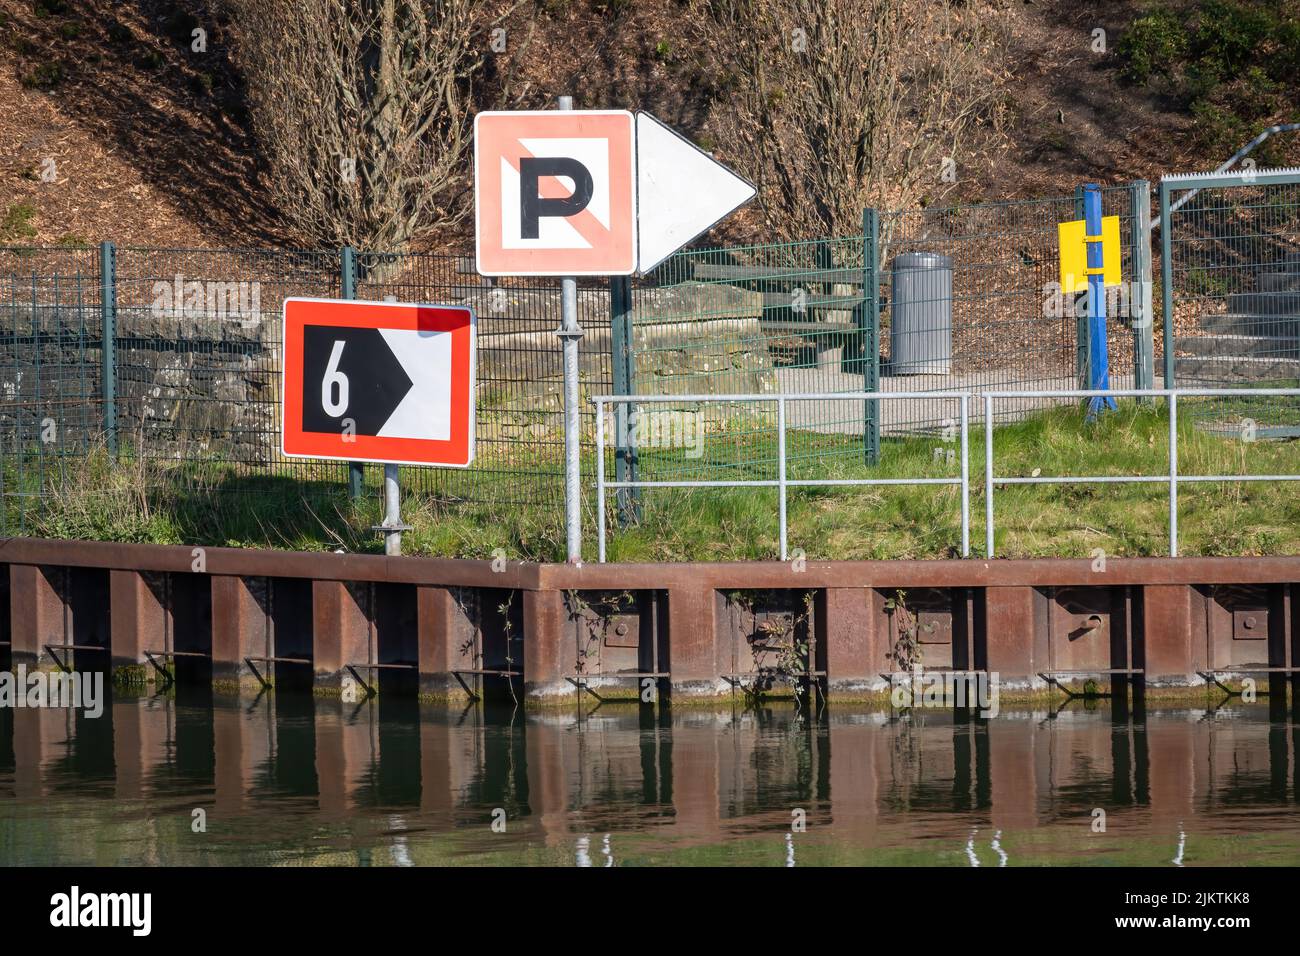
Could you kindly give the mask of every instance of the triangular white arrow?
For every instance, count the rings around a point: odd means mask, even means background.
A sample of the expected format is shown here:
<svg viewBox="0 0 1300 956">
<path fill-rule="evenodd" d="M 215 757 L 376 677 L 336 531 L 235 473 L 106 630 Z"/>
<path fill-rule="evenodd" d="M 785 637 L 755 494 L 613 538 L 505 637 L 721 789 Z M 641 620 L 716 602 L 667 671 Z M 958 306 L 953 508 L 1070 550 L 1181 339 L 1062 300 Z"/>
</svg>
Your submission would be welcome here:
<svg viewBox="0 0 1300 956">
<path fill-rule="evenodd" d="M 450 332 L 433 332 L 410 330 L 381 329 L 380 334 L 414 385 L 376 434 L 383 437 L 449 440 L 451 431 L 451 356 L 452 336 Z"/>
<path fill-rule="evenodd" d="M 706 231 L 756 194 L 755 187 L 649 114 L 639 111 L 635 116 L 637 167 L 638 272 L 646 273 L 683 246 Z"/>
</svg>

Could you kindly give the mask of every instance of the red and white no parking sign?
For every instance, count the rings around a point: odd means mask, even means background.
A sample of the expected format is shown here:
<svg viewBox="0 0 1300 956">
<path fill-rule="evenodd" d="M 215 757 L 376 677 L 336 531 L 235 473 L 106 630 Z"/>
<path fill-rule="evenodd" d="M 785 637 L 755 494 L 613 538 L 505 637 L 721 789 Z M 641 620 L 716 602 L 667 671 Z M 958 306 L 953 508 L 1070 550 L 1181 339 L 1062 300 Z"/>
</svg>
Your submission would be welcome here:
<svg viewBox="0 0 1300 956">
<path fill-rule="evenodd" d="M 628 111 L 526 112 L 480 112 L 475 122 L 477 256 L 479 272 L 486 275 L 599 275 L 630 274 L 636 267 L 634 118 Z"/>
<path fill-rule="evenodd" d="M 648 271 L 755 195 L 754 186 L 646 112 L 617 111 L 480 112 L 475 121 L 475 176 L 477 269 L 483 275 L 622 275 Z"/>
</svg>

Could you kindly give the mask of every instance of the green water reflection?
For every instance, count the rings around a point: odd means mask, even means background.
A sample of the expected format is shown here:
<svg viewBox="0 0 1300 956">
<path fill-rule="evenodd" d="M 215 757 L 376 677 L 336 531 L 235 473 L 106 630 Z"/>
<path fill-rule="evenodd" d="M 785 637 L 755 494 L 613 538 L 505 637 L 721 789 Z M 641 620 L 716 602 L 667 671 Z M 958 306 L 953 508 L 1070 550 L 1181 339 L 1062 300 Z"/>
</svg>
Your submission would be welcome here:
<svg viewBox="0 0 1300 956">
<path fill-rule="evenodd" d="M 991 721 L 939 709 L 905 717 L 835 708 L 811 718 L 787 704 L 719 712 L 626 706 L 526 715 L 480 707 L 451 711 L 389 696 L 358 705 L 284 693 L 238 700 L 188 690 L 177 697 L 118 697 L 99 720 L 55 710 L 0 710 L 0 864 L 506 864 L 577 865 L 699 864 L 782 865 L 850 864 L 1029 865 L 1053 863 L 1174 865 L 1300 864 L 1296 721 L 1284 701 L 1128 712 L 1076 704 L 1059 711 L 1007 709 Z M 195 810 L 203 810 L 207 832 L 196 832 Z M 1105 832 L 1096 832 L 1097 810 L 1105 813 Z"/>
</svg>

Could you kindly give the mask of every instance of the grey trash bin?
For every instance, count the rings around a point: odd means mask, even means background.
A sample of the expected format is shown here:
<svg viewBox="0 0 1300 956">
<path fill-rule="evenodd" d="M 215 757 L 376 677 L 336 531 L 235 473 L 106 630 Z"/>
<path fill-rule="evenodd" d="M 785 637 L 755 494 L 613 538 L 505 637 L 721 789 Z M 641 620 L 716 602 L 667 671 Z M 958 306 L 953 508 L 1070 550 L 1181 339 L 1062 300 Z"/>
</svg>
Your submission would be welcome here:
<svg viewBox="0 0 1300 956">
<path fill-rule="evenodd" d="M 892 280 L 889 372 L 896 375 L 946 374 L 950 372 L 952 345 L 952 258 L 932 252 L 899 254 L 893 261 Z"/>
</svg>

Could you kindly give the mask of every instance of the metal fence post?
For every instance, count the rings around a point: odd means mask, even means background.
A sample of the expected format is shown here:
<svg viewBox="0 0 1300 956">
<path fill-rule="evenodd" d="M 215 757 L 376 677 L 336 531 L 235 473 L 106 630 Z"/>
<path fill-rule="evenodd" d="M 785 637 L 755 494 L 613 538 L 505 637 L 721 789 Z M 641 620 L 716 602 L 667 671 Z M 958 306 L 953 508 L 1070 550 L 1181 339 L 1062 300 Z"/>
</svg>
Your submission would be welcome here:
<svg viewBox="0 0 1300 956">
<path fill-rule="evenodd" d="M 118 452 L 116 398 L 116 320 L 117 310 L 116 287 L 116 252 L 114 243 L 105 240 L 100 247 L 100 281 L 102 344 L 102 378 L 103 424 L 108 453 L 115 458 Z"/>
<path fill-rule="evenodd" d="M 631 278 L 626 276 L 610 276 L 610 283 L 612 383 L 615 395 L 630 395 L 635 393 L 635 363 L 633 329 L 633 308 Z M 615 423 L 615 480 L 620 482 L 637 480 L 637 450 L 634 442 L 629 441 L 629 422 L 635 420 L 636 407 L 620 403 L 613 407 Z M 638 488 L 621 488 L 617 490 L 616 503 L 620 528 L 640 520 L 640 494 Z M 598 466 L 603 476 L 603 456 Z"/>
<path fill-rule="evenodd" d="M 880 265 L 879 256 L 879 212 L 869 208 L 863 210 L 863 308 L 859 311 L 863 351 L 864 391 L 874 393 L 880 391 L 880 313 L 879 290 Z M 879 401 L 864 402 L 864 451 L 867 465 L 874 465 L 879 462 L 880 448 L 880 425 L 881 413 Z"/>
<path fill-rule="evenodd" d="M 1079 298 L 1074 297 L 1071 304 L 1076 317 L 1076 367 L 1077 387 L 1088 388 L 1090 364 L 1088 315 L 1080 315 L 1078 307 Z M 1076 220 L 1085 219 L 1085 195 L 1083 185 L 1077 185 L 1074 192 L 1074 215 Z"/>
<path fill-rule="evenodd" d="M 355 249 L 349 245 L 341 248 L 341 299 L 355 299 L 356 270 Z M 362 497 L 364 481 L 364 464 L 357 462 L 349 462 L 349 496 L 354 502 Z"/>
<path fill-rule="evenodd" d="M 1151 213 L 1150 185 L 1148 181 L 1140 180 L 1129 184 L 1131 211 L 1132 271 L 1129 300 L 1133 318 L 1132 326 L 1134 350 L 1134 387 L 1138 389 L 1154 389 L 1154 325 L 1152 288 Z M 1149 403 L 1149 399 L 1141 399 L 1145 403 Z"/>
<path fill-rule="evenodd" d="M 1173 298 L 1172 275 L 1171 231 L 1168 184 L 1162 180 L 1159 187 L 1159 198 L 1162 260 L 1161 267 L 1163 327 L 1163 362 L 1164 370 L 1163 387 L 1167 389 L 1175 388 L 1175 356 L 1173 326 Z"/>
</svg>

